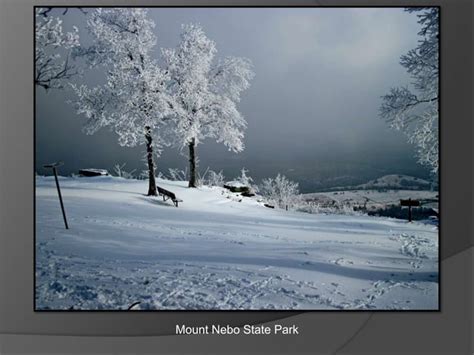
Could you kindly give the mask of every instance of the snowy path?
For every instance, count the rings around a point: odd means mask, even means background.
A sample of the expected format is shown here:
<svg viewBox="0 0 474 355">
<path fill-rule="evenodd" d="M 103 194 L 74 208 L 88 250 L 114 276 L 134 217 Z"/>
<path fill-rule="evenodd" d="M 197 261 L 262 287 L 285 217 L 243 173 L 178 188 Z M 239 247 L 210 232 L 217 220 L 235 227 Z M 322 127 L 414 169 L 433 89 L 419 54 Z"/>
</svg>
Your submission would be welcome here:
<svg viewBox="0 0 474 355">
<path fill-rule="evenodd" d="M 38 177 L 36 195 L 37 240 L 36 303 L 38 309 L 127 309 L 133 302 L 141 302 L 135 309 L 438 309 L 438 230 L 432 226 L 389 219 L 363 216 L 313 215 L 269 209 L 250 198 L 231 198 L 220 188 L 187 189 L 182 182 L 158 181 L 159 185 L 176 193 L 183 201 L 178 209 L 168 202 L 144 196 L 146 182 L 106 177 L 96 178 L 61 178 L 60 182 L 71 229 L 64 231 L 53 178 Z"/>
</svg>

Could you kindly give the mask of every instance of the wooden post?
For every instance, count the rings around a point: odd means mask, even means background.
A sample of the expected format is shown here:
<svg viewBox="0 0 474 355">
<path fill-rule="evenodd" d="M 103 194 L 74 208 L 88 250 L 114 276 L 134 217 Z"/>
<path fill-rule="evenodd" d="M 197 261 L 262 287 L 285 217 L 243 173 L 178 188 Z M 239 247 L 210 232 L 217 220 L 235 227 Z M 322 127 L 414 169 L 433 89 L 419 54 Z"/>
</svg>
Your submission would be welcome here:
<svg viewBox="0 0 474 355">
<path fill-rule="evenodd" d="M 66 230 L 67 229 L 69 229 L 66 216 L 65 210 L 60 189 L 57 173 L 57 170 L 55 166 L 53 169 L 56 185 L 60 202 L 63 218 Z"/>
<path fill-rule="evenodd" d="M 64 222 L 66 230 L 67 229 L 69 229 L 68 225 L 64 206 L 60 189 L 57 173 L 57 167 L 63 165 L 63 163 L 61 162 L 56 162 L 58 163 L 47 164 L 49 165 L 44 165 L 45 168 L 52 168 L 54 174 L 55 180 L 56 185 L 60 203 L 61 208 Z"/>
<path fill-rule="evenodd" d="M 411 203 L 408 207 L 408 221 L 411 222 L 412 222 L 412 208 Z M 409 202 L 411 202 L 411 199 L 409 199 Z"/>
<path fill-rule="evenodd" d="M 412 200 L 410 197 L 408 200 L 400 200 L 400 204 L 402 207 L 404 206 L 408 207 L 408 221 L 411 222 L 412 222 L 412 207 L 416 207 L 420 206 L 420 201 L 416 200 Z"/>
</svg>

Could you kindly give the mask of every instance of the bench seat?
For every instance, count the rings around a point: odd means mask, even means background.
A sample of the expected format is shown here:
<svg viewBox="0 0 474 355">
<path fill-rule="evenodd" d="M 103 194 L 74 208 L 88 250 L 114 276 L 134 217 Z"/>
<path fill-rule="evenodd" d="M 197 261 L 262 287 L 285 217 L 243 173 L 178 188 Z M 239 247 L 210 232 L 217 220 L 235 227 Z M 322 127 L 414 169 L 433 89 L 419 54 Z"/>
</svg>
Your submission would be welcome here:
<svg viewBox="0 0 474 355">
<path fill-rule="evenodd" d="M 183 202 L 183 200 L 177 198 L 175 194 L 172 192 L 161 187 L 157 186 L 157 188 L 159 195 L 163 197 L 163 201 L 168 201 L 166 200 L 171 199 L 175 206 L 178 207 L 178 203 L 181 202 Z"/>
</svg>

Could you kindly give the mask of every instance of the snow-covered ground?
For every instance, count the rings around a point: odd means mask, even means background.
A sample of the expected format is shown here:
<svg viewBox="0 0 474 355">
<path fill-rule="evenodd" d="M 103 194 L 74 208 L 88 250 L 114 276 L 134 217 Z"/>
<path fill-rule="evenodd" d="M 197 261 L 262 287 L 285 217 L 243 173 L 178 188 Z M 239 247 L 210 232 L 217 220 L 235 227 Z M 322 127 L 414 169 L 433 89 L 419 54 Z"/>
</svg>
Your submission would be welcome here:
<svg viewBox="0 0 474 355">
<path fill-rule="evenodd" d="M 64 229 L 53 177 L 36 177 L 36 309 L 100 309 L 123 310 L 136 302 L 141 302 L 132 309 L 415 309 L 438 309 L 438 231 L 435 226 L 377 217 L 333 215 L 316 215 L 266 208 L 254 198 L 241 197 L 218 188 L 187 189 L 186 183 L 158 180 L 158 185 L 173 192 L 183 201 L 177 209 L 170 201 L 144 196 L 148 182 L 109 177 L 79 178 L 59 178 L 70 228 Z"/>
<path fill-rule="evenodd" d="M 438 211 L 438 191 L 422 190 L 388 190 L 384 191 L 372 190 L 344 190 L 342 191 L 323 192 L 304 194 L 303 197 L 305 200 L 319 203 L 324 206 L 330 206 L 334 203 L 353 206 L 365 206 L 369 209 L 374 208 L 384 208 L 393 205 L 399 206 L 401 199 L 410 199 L 422 201 L 422 206 L 432 208 Z"/>
</svg>

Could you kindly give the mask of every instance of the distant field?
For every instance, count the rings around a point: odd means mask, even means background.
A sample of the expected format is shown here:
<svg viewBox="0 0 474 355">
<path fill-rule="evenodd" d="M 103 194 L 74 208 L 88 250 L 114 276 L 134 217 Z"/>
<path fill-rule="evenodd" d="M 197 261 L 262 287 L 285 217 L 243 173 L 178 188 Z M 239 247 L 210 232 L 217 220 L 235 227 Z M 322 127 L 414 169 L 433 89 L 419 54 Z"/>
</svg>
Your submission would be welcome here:
<svg viewBox="0 0 474 355">
<path fill-rule="evenodd" d="M 357 208 L 366 208 L 368 211 L 373 210 L 386 208 L 390 206 L 400 206 L 400 199 L 410 199 L 419 200 L 424 208 L 430 208 L 438 212 L 438 191 L 422 190 L 381 190 L 352 190 L 312 193 L 303 195 L 304 200 L 320 204 L 321 206 L 326 207 L 345 205 Z"/>
</svg>

